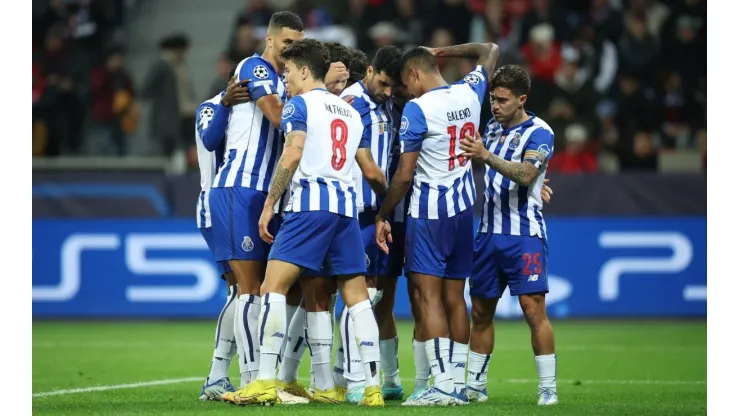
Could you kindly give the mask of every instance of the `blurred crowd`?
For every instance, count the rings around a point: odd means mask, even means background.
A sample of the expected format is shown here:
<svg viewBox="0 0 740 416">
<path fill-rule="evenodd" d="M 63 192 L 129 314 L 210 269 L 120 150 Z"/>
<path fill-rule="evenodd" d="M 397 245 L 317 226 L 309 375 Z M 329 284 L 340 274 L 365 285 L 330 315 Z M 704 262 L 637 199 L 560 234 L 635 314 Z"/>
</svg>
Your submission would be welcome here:
<svg viewBox="0 0 740 416">
<path fill-rule="evenodd" d="M 291 10 L 303 17 L 307 36 L 359 48 L 372 57 L 376 49 L 393 43 L 401 48 L 421 44 L 438 47 L 467 42 L 495 42 L 501 46 L 500 64 L 517 63 L 527 68 L 533 81 L 526 107 L 548 122 L 555 132 L 556 149 L 548 171 L 583 173 L 601 171 L 658 170 L 660 156 L 689 152 L 700 156 L 706 169 L 706 0 L 247 0 L 243 9 L 235 11 L 233 27 L 216 64 L 216 72 L 205 97 L 196 96 L 186 58 L 191 43 L 186 34 L 174 34 L 160 41 L 163 56 L 152 64 L 140 89 L 135 86 L 122 63 L 123 50 L 116 42 L 116 30 L 122 23 L 122 2 L 97 0 L 53 0 L 51 9 L 34 21 L 34 154 L 54 155 L 72 153 L 126 155 L 127 136 L 139 125 L 137 99 L 152 101 L 151 124 L 142 128 L 162 145 L 164 155 L 192 147 L 193 117 L 197 104 L 224 89 L 230 68 L 245 57 L 262 51 L 265 28 L 273 11 Z M 440 61 L 444 77 L 451 82 L 461 79 L 475 64 L 465 60 Z M 83 127 L 94 131 L 96 146 L 85 153 L 78 147 Z M 481 125 L 491 117 L 489 103 L 484 104 Z M 46 139 L 36 141 L 42 132 Z"/>
</svg>

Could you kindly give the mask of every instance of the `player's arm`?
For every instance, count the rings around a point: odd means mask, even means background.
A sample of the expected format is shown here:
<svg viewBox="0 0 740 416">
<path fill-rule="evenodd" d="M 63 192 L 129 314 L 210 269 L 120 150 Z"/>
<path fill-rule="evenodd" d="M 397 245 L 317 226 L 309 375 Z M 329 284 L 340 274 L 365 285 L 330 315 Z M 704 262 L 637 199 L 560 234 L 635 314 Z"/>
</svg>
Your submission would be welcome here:
<svg viewBox="0 0 740 416">
<path fill-rule="evenodd" d="M 343 97 L 359 114 L 363 125 L 363 131 L 358 150 L 356 154 L 355 159 L 362 172 L 363 176 L 367 181 L 376 195 L 381 196 L 386 194 L 387 183 L 385 175 L 372 156 L 371 147 L 372 121 L 370 114 L 370 108 L 367 102 L 359 97 L 355 97 L 351 95 Z M 350 97 L 350 101 L 346 100 Z"/>
<path fill-rule="evenodd" d="M 274 127 L 280 128 L 282 111 L 284 105 L 281 98 L 278 94 L 278 74 L 261 59 L 251 58 L 244 62 L 238 72 L 238 81 L 251 79 L 252 81 L 247 83 L 248 92 L 252 101 L 254 101 L 266 117 Z"/>
<path fill-rule="evenodd" d="M 396 205 L 402 201 L 408 192 L 411 183 L 422 146 L 424 136 L 428 130 L 426 120 L 420 108 L 417 103 L 412 101 L 405 106 L 401 119 L 401 125 L 399 129 L 401 149 L 401 154 L 399 160 L 399 164 L 391 182 L 385 198 L 377 214 L 376 221 L 383 220 L 392 213 Z"/>
<path fill-rule="evenodd" d="M 522 162 L 508 161 L 490 152 L 483 144 L 480 135 L 476 132 L 476 138 L 467 135 L 461 142 L 461 148 L 465 151 L 464 156 L 484 161 L 490 167 L 509 179 L 523 186 L 530 186 L 543 171 L 551 155 L 553 135 L 548 131 L 540 127 L 532 133 L 525 148 Z"/>
<path fill-rule="evenodd" d="M 382 196 L 386 194 L 387 183 L 385 175 L 373 158 L 371 150 L 369 147 L 359 147 L 355 159 L 362 172 L 363 176 L 368 182 L 374 193 L 379 196 Z"/>
<path fill-rule="evenodd" d="M 485 70 L 485 81 L 488 81 L 495 68 L 500 52 L 497 44 L 491 43 L 466 43 L 468 44 L 455 45 L 447 47 L 437 48 L 430 49 L 435 56 L 446 57 L 476 59 L 476 65 L 482 66 Z"/>
<path fill-rule="evenodd" d="M 196 111 L 196 122 L 197 128 L 204 146 L 207 150 L 211 152 L 215 151 L 224 139 L 226 130 L 228 123 L 229 108 L 224 107 L 222 103 L 216 105 L 209 103 L 202 103 Z"/>
<path fill-rule="evenodd" d="M 293 175 L 297 168 L 303 155 L 303 151 L 305 144 L 307 128 L 306 126 L 307 112 L 305 101 L 302 97 L 298 96 L 293 98 L 286 104 L 281 118 L 282 122 L 280 127 L 285 133 L 286 137 L 282 155 L 276 168 L 265 205 L 265 209 L 270 208 L 271 210 L 286 190 L 287 190 Z"/>
</svg>

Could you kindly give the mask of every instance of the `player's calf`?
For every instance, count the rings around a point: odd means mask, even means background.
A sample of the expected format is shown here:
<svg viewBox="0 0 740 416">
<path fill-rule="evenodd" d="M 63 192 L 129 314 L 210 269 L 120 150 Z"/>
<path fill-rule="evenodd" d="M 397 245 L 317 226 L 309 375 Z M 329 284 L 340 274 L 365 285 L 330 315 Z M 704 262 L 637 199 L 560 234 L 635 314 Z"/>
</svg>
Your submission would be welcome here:
<svg viewBox="0 0 740 416">
<path fill-rule="evenodd" d="M 447 318 L 449 323 L 450 343 L 450 354 L 449 358 L 453 379 L 455 391 L 463 402 L 467 402 L 467 397 L 464 392 L 465 388 L 467 360 L 468 358 L 468 345 L 470 337 L 470 329 L 466 304 L 464 296 L 465 283 L 465 279 L 445 279 L 443 283 L 443 296 Z"/>
<path fill-rule="evenodd" d="M 493 321 L 498 298 L 494 298 L 488 299 L 480 297 L 471 297 L 472 302 L 471 317 L 471 325 L 470 350 L 468 360 L 468 372 L 467 389 L 468 399 L 473 402 L 481 402 L 487 400 L 487 392 L 486 388 L 488 371 L 492 354 L 494 342 L 494 330 Z"/>
<path fill-rule="evenodd" d="M 543 405 L 557 404 L 556 375 L 557 360 L 555 353 L 554 336 L 551 324 L 546 313 L 545 294 L 539 294 L 523 294 L 519 296 L 520 305 L 532 333 L 532 346 L 535 356 L 535 360 L 539 381 L 539 393 L 538 404 Z"/>
</svg>

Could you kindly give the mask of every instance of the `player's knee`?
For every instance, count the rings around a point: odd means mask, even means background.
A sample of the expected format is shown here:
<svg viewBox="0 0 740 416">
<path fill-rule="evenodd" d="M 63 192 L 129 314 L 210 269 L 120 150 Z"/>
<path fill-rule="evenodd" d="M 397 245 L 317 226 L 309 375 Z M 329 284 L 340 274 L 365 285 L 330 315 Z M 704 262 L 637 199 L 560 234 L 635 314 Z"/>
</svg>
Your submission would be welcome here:
<svg viewBox="0 0 740 416">
<path fill-rule="evenodd" d="M 526 320 L 530 327 L 537 327 L 547 320 L 545 300 L 544 299 L 544 295 L 520 295 L 520 305 Z"/>
<path fill-rule="evenodd" d="M 494 312 L 493 308 L 489 307 L 480 303 L 473 303 L 471 310 L 471 318 L 473 326 L 478 327 L 485 327 L 493 324 L 493 320 Z"/>
</svg>

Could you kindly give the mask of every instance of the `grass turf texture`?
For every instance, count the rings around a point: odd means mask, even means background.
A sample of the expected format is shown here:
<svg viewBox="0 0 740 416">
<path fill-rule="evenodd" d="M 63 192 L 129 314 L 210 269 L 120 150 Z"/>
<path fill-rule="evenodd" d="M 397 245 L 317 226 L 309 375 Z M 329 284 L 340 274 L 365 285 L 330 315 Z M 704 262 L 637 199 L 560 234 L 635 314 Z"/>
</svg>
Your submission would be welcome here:
<svg viewBox="0 0 740 416">
<path fill-rule="evenodd" d="M 348 404 L 263 407 L 241 407 L 220 402 L 199 402 L 197 397 L 210 365 L 214 322 L 38 322 L 33 323 L 33 415 L 202 415 L 251 414 L 334 415 L 379 413 L 432 415 L 453 412 L 457 415 L 503 414 L 622 415 L 689 415 L 706 414 L 706 322 L 554 321 L 558 361 L 558 389 L 560 404 L 549 408 L 536 407 L 537 377 L 531 350 L 529 332 L 524 321 L 496 322 L 496 347 L 489 371 L 489 403 L 452 408 L 400 408 L 400 402 L 386 402 L 386 409 L 361 409 Z M 414 373 L 410 322 L 399 322 L 401 375 L 407 396 L 412 392 Z M 300 373 L 305 383 L 309 373 L 309 357 L 305 354 Z M 235 359 L 230 372 L 232 382 L 238 383 L 238 365 Z M 83 389 L 100 385 L 100 390 L 72 393 L 59 390 Z M 137 385 L 155 380 L 168 384 Z M 109 389 L 124 384 L 137 384 L 133 387 Z"/>
</svg>

